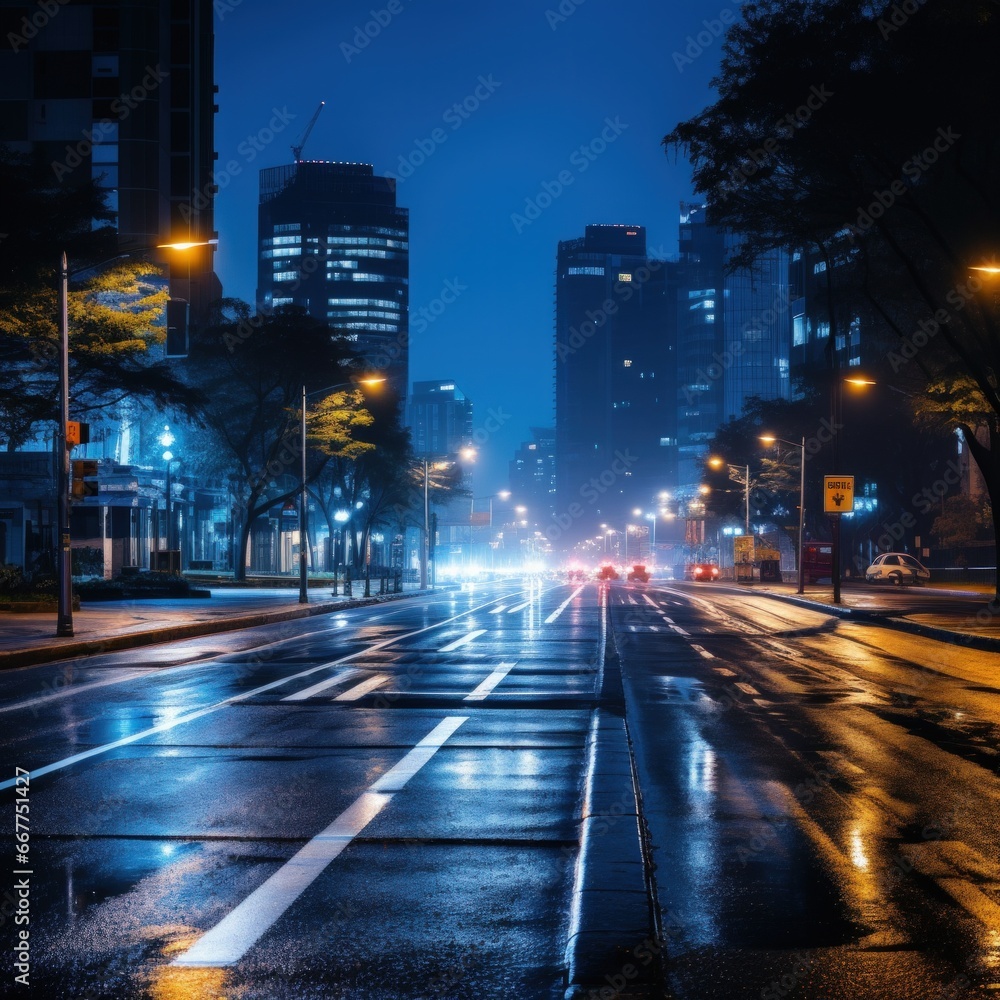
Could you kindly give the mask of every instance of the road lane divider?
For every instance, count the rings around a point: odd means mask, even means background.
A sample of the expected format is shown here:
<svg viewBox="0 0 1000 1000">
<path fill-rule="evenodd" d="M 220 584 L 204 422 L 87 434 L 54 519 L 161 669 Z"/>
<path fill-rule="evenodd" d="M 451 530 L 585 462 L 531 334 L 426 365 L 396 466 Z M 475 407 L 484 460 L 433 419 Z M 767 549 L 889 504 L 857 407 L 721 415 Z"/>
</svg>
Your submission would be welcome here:
<svg viewBox="0 0 1000 1000">
<path fill-rule="evenodd" d="M 493 598 L 480 605 L 463 611 L 446 619 L 410 632 L 373 643 L 335 660 L 311 667 L 182 715 L 109 743 L 89 749 L 31 771 L 29 776 L 32 780 L 91 758 L 133 743 L 203 717 L 240 702 L 317 673 L 352 661 L 370 653 L 452 623 L 491 606 L 497 599 Z M 15 778 L 0 781 L 0 791 L 14 787 Z M 214 661 L 204 661 L 203 666 Z"/>
<path fill-rule="evenodd" d="M 544 620 L 544 624 L 551 624 L 557 619 L 571 602 L 582 593 L 587 585 L 582 585 L 575 590 L 568 598 L 559 605 L 557 609 Z"/>
<path fill-rule="evenodd" d="M 518 612 L 523 610 L 529 606 L 531 602 L 529 600 L 508 609 L 507 613 L 513 613 Z"/>
<path fill-rule="evenodd" d="M 495 608 L 490 610 L 488 614 L 496 615 L 501 613 L 508 609 L 505 604 L 501 604 Z"/>
<path fill-rule="evenodd" d="M 471 631 L 457 639 L 440 648 L 437 652 L 450 652 L 456 650 L 461 647 L 474 640 L 486 632 L 488 630 L 482 629 Z"/>
<path fill-rule="evenodd" d="M 281 699 L 284 702 L 305 700 L 315 696 L 335 686 L 356 676 L 360 672 L 355 668 L 349 668 L 335 674 L 312 686 L 289 695 Z"/>
<path fill-rule="evenodd" d="M 357 700 L 384 684 L 389 680 L 389 676 L 382 674 L 367 679 L 337 696 L 334 700 L 341 702 L 348 702 Z"/>
<path fill-rule="evenodd" d="M 367 789 L 325 829 L 314 837 L 289 860 L 190 948 L 171 963 L 175 966 L 214 967 L 235 965 L 322 873 L 384 808 L 419 770 L 427 764 L 446 741 L 467 721 L 468 717 L 457 716 L 444 719 L 402 759 Z"/>
<path fill-rule="evenodd" d="M 516 661 L 508 663 L 500 663 L 496 669 L 468 695 L 463 700 L 469 702 L 484 700 L 494 689 L 509 673 L 512 668 L 516 665 Z"/>
</svg>

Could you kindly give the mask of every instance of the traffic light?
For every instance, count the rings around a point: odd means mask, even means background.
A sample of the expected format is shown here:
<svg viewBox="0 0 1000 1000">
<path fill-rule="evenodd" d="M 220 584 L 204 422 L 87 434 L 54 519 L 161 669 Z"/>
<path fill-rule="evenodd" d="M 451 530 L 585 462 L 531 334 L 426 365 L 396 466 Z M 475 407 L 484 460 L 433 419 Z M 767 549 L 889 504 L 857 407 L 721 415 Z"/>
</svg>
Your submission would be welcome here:
<svg viewBox="0 0 1000 1000">
<path fill-rule="evenodd" d="M 99 486 L 97 479 L 98 475 L 98 461 L 89 459 L 77 459 L 72 461 L 72 486 L 71 493 L 74 499 L 79 499 L 98 496 Z"/>
</svg>

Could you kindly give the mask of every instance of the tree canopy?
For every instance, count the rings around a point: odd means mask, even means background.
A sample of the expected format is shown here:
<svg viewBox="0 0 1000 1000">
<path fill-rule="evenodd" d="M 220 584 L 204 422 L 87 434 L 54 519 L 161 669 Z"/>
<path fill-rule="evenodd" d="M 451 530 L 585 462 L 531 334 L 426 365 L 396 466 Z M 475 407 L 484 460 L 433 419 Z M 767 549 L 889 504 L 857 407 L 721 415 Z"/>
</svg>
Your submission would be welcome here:
<svg viewBox="0 0 1000 1000">
<path fill-rule="evenodd" d="M 717 79 L 718 100 L 690 120 L 678 124 L 663 140 L 668 149 L 685 152 L 692 162 L 695 186 L 707 203 L 709 221 L 737 232 L 743 243 L 734 268 L 775 247 L 810 250 L 825 262 L 830 300 L 831 346 L 837 334 L 837 317 L 863 315 L 870 335 L 891 335 L 884 359 L 894 375 L 936 384 L 936 413 L 961 431 L 988 484 L 995 517 L 1000 507 L 1000 311 L 985 272 L 970 269 L 996 257 L 1000 217 L 1000 135 L 996 128 L 996 53 L 1000 36 L 1000 6 L 987 0 L 957 0 L 944 4 L 874 6 L 867 0 L 762 0 L 742 6 L 742 21 L 729 30 Z"/>
</svg>

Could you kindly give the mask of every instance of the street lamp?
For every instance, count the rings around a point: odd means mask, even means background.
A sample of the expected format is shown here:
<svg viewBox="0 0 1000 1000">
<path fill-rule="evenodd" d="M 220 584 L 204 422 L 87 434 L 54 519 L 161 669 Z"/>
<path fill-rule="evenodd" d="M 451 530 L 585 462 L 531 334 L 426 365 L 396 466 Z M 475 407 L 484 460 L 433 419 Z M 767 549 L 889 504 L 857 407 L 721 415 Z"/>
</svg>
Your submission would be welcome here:
<svg viewBox="0 0 1000 1000">
<path fill-rule="evenodd" d="M 69 357 L 68 286 L 71 277 L 101 268 L 113 262 L 157 249 L 187 250 L 192 248 L 217 244 L 217 240 L 199 242 L 169 243 L 143 247 L 120 253 L 97 264 L 70 271 L 66 251 L 61 251 L 59 264 L 58 303 L 60 348 L 59 391 L 59 426 L 56 438 L 58 463 L 57 474 L 57 513 L 59 537 L 57 623 L 56 636 L 73 636 L 72 595 L 71 529 L 70 525 L 71 447 L 67 439 L 70 400 Z"/>
<path fill-rule="evenodd" d="M 862 377 L 846 377 L 837 375 L 833 396 L 834 416 L 833 453 L 834 475 L 841 475 L 840 464 L 840 433 L 843 426 L 843 385 L 848 384 L 860 389 L 876 383 Z M 841 513 L 834 513 L 831 533 L 833 602 L 839 605 L 841 598 Z"/>
<path fill-rule="evenodd" d="M 431 468 L 446 468 L 453 462 L 446 460 L 432 463 L 430 454 L 423 457 L 423 525 L 420 561 L 420 590 L 428 589 L 429 581 L 430 539 L 430 511 L 429 488 L 429 473 Z M 477 454 L 476 448 L 469 446 L 459 449 L 458 457 L 472 462 Z"/>
<path fill-rule="evenodd" d="M 164 449 L 162 457 L 166 467 L 165 490 L 165 515 L 166 519 L 165 532 L 165 545 L 168 552 L 173 549 L 172 540 L 172 499 L 171 466 L 175 456 L 169 448 L 176 440 L 168 425 L 164 425 L 163 431 L 159 437 L 159 442 Z M 168 554 L 168 568 L 170 558 Z"/>
<path fill-rule="evenodd" d="M 805 498 L 805 460 L 806 454 L 805 447 L 806 437 L 802 436 L 801 445 L 770 435 L 761 435 L 759 439 L 765 444 L 772 445 L 778 442 L 794 447 L 800 448 L 800 485 L 799 524 L 797 566 L 797 594 L 804 594 L 804 574 L 803 553 Z"/>
<path fill-rule="evenodd" d="M 744 467 L 729 464 L 719 457 L 713 456 L 708 459 L 708 463 L 712 468 L 720 469 L 725 465 L 728 469 L 728 473 L 731 480 L 744 487 L 745 503 L 745 534 L 750 535 L 750 478 L 749 463 Z"/>
<path fill-rule="evenodd" d="M 307 472 L 307 447 L 306 404 L 308 396 L 331 392 L 356 385 L 373 386 L 387 381 L 381 377 L 368 377 L 340 383 L 307 393 L 304 383 L 301 394 L 300 441 L 301 448 L 300 465 L 299 516 L 299 604 L 308 604 L 307 554 L 307 541 L 308 537 L 306 492 Z"/>
</svg>

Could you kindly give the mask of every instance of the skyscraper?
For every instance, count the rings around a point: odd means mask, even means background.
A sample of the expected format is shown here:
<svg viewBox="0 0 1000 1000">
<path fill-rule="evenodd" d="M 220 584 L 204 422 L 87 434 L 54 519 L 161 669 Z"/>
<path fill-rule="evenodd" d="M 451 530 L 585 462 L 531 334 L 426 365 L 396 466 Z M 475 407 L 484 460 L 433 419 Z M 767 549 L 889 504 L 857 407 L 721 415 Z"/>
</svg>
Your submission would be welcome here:
<svg viewBox="0 0 1000 1000">
<path fill-rule="evenodd" d="M 701 463 L 719 426 L 742 415 L 747 399 L 755 395 L 765 399 L 790 398 L 790 366 L 792 301 L 789 280 L 789 257 L 779 250 L 758 258 L 752 267 L 730 272 L 726 266 L 740 239 L 732 234 L 707 224 L 703 205 L 681 204 L 677 347 L 677 375 L 678 481 L 681 485 L 696 483 Z"/>
<path fill-rule="evenodd" d="M 0 28 L 11 49 L 3 60 L 3 86 L 0 95 L 0 141 L 35 157 L 39 167 L 56 183 L 68 185 L 93 177 L 98 180 L 114 213 L 121 251 L 175 241 L 205 242 L 214 238 L 214 148 L 213 5 L 211 0 L 127 0 L 117 3 L 52 4 L 46 7 L 0 0 Z M 169 260 L 173 326 L 187 318 L 187 304 L 196 323 L 221 292 L 212 264 L 213 248 L 206 246 Z M 184 329 L 172 351 L 182 354 Z"/>
<path fill-rule="evenodd" d="M 304 161 L 260 171 L 258 301 L 266 310 L 295 304 L 350 338 L 368 365 L 386 373 L 401 398 L 405 398 L 408 380 L 408 210 L 397 206 L 394 182 L 374 174 L 372 164 Z"/>
<path fill-rule="evenodd" d="M 647 505 L 655 494 L 673 483 L 676 445 L 675 366 L 675 264 L 647 256 L 645 227 L 620 225 L 590 225 L 581 239 L 559 242 L 556 281 L 556 485 L 555 522 L 548 534 L 560 546 L 590 534 L 596 522 L 624 523 L 633 507 Z"/>
</svg>

